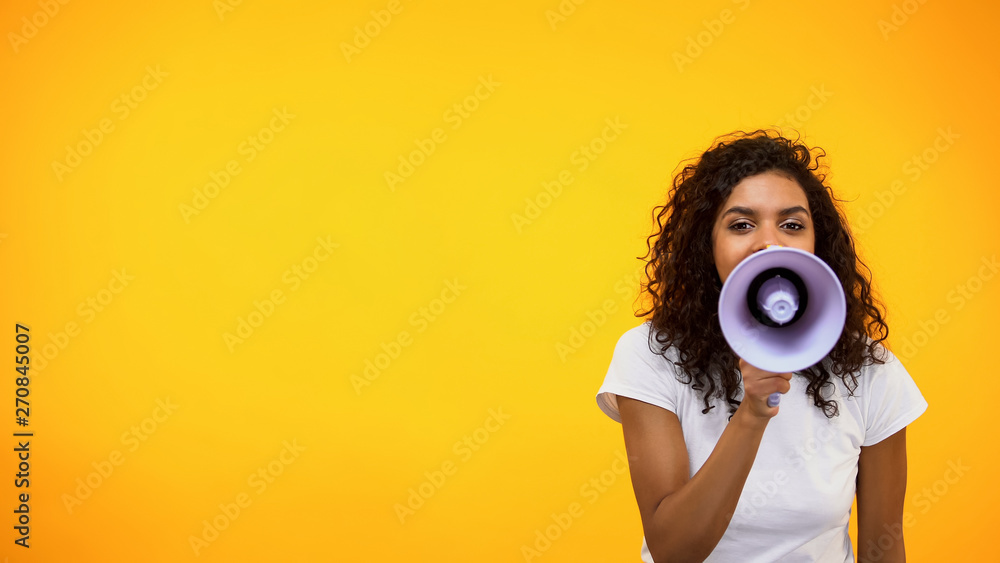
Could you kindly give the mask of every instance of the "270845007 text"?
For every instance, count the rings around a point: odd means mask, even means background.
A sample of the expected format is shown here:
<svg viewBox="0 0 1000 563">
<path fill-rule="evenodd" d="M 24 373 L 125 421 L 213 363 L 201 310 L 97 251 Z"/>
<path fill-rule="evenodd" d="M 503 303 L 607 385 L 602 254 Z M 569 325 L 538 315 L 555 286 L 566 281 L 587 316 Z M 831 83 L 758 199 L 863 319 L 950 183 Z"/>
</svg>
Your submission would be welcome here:
<svg viewBox="0 0 1000 563">
<path fill-rule="evenodd" d="M 14 543 L 25 548 L 29 548 L 30 528 L 30 438 L 33 432 L 14 432 L 13 435 L 17 444 L 13 449 L 16 455 L 16 470 L 14 484 L 18 490 L 15 506 L 15 523 L 13 527 L 17 534 Z M 27 326 L 15 324 L 15 384 L 15 422 L 22 427 L 29 425 L 30 405 L 28 400 L 30 379 L 29 374 L 30 330 Z"/>
</svg>

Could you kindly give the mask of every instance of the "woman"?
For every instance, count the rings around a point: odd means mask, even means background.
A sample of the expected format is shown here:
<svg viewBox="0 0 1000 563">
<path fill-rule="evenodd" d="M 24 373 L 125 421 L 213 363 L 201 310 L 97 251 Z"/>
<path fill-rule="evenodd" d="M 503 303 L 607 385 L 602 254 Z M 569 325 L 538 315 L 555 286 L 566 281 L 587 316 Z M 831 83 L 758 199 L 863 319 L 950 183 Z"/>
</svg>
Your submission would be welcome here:
<svg viewBox="0 0 1000 563">
<path fill-rule="evenodd" d="M 882 344 L 889 331 L 873 294 L 868 268 L 858 258 L 846 221 L 818 168 L 824 153 L 765 130 L 725 137 L 675 177 L 666 205 L 655 209 L 657 229 L 649 238 L 644 292 L 650 301 L 646 322 L 626 332 L 619 341 L 597 400 L 604 413 L 622 424 L 630 471 L 644 532 L 642 561 L 795 562 L 854 562 L 848 530 L 852 502 L 857 495 L 860 561 L 905 561 L 901 522 L 906 478 L 905 428 L 928 407 L 908 373 Z M 847 300 L 847 320 L 841 339 L 822 362 L 797 373 L 767 373 L 736 357 L 722 336 L 717 310 L 720 291 L 730 272 L 747 256 L 772 244 L 813 252 L 833 269 L 842 283 Z M 783 393 L 779 406 L 767 406 L 771 393 Z"/>
</svg>

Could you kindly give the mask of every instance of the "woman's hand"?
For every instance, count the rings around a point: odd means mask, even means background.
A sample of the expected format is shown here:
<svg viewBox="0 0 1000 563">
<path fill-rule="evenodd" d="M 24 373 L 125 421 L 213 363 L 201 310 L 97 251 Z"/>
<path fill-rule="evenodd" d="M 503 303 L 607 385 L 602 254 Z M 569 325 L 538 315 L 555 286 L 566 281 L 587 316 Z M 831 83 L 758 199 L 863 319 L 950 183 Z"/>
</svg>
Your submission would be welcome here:
<svg viewBox="0 0 1000 563">
<path fill-rule="evenodd" d="M 764 371 L 740 359 L 739 366 L 742 377 L 744 389 L 744 397 L 739 409 L 745 409 L 747 413 L 761 419 L 769 419 L 778 413 L 777 401 L 773 401 L 774 406 L 769 405 L 768 398 L 777 393 L 784 394 L 790 390 L 791 373 L 775 373 Z"/>
</svg>

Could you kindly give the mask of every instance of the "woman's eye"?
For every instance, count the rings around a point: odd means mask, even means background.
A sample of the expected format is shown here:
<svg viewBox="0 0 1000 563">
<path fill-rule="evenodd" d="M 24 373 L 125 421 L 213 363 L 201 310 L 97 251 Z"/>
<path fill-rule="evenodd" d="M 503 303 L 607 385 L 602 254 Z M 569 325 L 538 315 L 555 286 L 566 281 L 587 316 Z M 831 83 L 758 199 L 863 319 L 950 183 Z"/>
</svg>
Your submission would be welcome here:
<svg viewBox="0 0 1000 563">
<path fill-rule="evenodd" d="M 801 223 L 795 222 L 788 222 L 790 223 L 785 223 L 783 226 L 792 230 L 801 230 L 805 228 Z"/>
<path fill-rule="evenodd" d="M 740 231 L 749 229 L 754 226 L 748 221 L 742 220 L 744 221 L 739 221 L 732 224 L 729 228 L 732 230 Z"/>
</svg>

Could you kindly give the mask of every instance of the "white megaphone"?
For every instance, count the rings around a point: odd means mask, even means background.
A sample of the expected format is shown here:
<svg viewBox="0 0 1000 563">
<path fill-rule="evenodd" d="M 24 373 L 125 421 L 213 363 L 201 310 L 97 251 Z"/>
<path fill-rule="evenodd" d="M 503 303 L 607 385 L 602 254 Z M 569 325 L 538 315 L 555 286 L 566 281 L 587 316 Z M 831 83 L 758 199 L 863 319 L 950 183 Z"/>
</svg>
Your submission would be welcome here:
<svg viewBox="0 0 1000 563">
<path fill-rule="evenodd" d="M 737 265 L 724 283 L 719 300 L 719 321 L 726 341 L 738 356 L 756 368 L 775 373 L 793 372 L 807 368 L 823 359 L 834 348 L 842 333 L 846 318 L 846 298 L 839 279 L 826 263 L 811 253 L 793 248 L 772 246 L 752 254 Z M 780 394 L 769 396 L 768 405 L 777 406 Z"/>
</svg>

